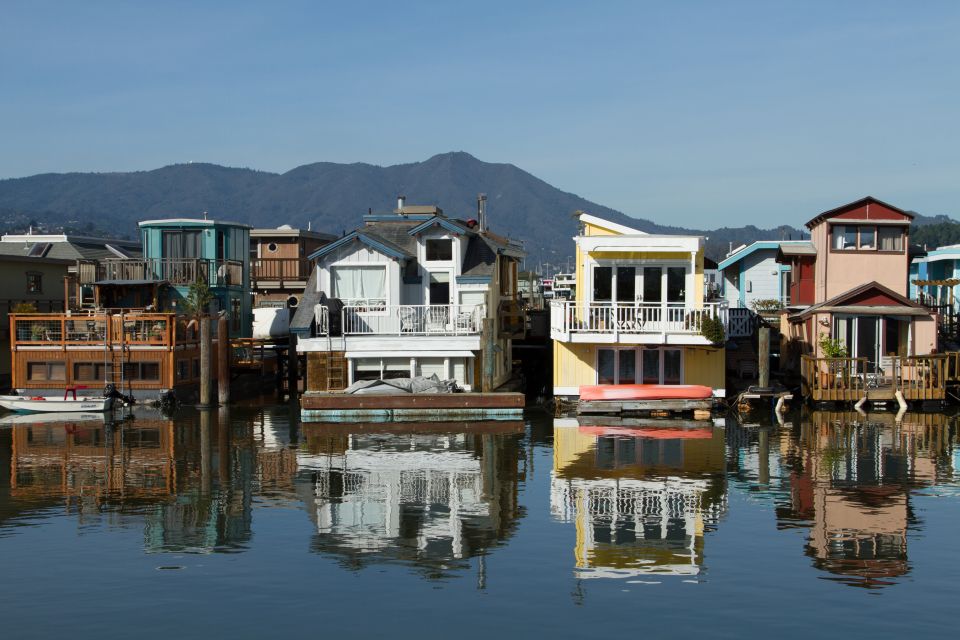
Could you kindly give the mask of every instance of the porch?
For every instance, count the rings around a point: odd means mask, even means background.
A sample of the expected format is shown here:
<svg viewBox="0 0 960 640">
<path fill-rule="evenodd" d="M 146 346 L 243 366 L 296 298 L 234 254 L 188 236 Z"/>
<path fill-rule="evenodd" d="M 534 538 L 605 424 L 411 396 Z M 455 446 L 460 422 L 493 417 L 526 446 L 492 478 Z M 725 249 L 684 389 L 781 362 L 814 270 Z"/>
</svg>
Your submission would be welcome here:
<svg viewBox="0 0 960 640">
<path fill-rule="evenodd" d="M 601 303 L 580 304 L 569 301 L 552 301 L 551 306 L 551 339 L 567 342 L 635 342 L 640 343 L 653 338 L 659 341 L 669 334 L 687 337 L 702 337 L 705 319 L 718 319 L 726 332 L 728 325 L 728 311 L 726 303 L 704 303 L 702 307 L 694 308 L 682 303 L 637 303 L 633 304 Z"/>
<path fill-rule="evenodd" d="M 387 305 L 374 303 L 366 305 L 344 306 L 338 316 L 332 318 L 328 306 L 318 305 L 314 308 L 318 336 L 456 336 L 479 335 L 486 315 L 486 305 Z"/>
<path fill-rule="evenodd" d="M 865 358 L 819 358 L 811 356 L 801 356 L 802 394 L 816 402 L 857 402 L 864 398 L 870 401 L 891 401 L 899 390 L 906 401 L 945 400 L 952 366 L 955 377 L 960 354 L 939 354 L 918 356 L 893 356 L 884 358 L 878 366 Z"/>
<path fill-rule="evenodd" d="M 187 286 L 198 281 L 206 282 L 210 287 L 225 286 L 234 286 L 239 287 L 243 285 L 243 265 L 241 261 L 191 258 L 177 259 L 155 258 L 145 259 L 109 259 L 97 262 L 81 261 L 77 264 L 78 284 L 87 285 L 105 281 L 164 281 L 176 286 Z"/>
</svg>

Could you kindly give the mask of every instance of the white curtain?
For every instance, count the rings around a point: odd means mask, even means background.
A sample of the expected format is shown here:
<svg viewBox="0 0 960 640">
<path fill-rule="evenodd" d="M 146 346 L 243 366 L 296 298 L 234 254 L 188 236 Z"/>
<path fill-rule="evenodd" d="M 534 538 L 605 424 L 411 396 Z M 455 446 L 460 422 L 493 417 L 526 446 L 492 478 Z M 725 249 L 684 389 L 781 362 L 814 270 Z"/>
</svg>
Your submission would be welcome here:
<svg viewBox="0 0 960 640">
<path fill-rule="evenodd" d="M 386 268 L 378 266 L 351 266 L 349 267 L 336 267 L 332 268 L 333 290 L 334 297 L 349 300 L 385 300 Z"/>
</svg>

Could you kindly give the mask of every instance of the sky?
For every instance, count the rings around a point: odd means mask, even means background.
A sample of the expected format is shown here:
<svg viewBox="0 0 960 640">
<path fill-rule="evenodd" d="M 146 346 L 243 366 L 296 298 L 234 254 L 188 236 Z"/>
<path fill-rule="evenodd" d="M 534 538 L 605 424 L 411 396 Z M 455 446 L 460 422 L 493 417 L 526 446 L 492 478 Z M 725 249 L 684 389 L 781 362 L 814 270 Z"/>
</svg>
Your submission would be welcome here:
<svg viewBox="0 0 960 640">
<path fill-rule="evenodd" d="M 466 151 L 487 162 L 510 162 L 560 188 L 640 218 L 689 227 L 798 224 L 817 213 L 868 194 L 923 214 L 960 215 L 960 1 L 711 2 L 441 2 L 196 2 L 61 2 L 0 0 L 0 179 L 48 172 L 145 170 L 181 162 L 200 161 L 279 172 L 316 161 L 392 164 L 420 161 L 446 151 Z"/>
</svg>

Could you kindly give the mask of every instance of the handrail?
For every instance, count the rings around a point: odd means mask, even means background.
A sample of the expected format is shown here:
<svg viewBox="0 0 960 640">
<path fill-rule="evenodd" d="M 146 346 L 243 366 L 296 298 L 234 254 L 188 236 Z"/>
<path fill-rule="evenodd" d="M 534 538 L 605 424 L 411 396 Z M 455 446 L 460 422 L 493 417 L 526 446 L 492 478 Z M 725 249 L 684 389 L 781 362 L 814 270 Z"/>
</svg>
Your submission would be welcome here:
<svg viewBox="0 0 960 640">
<path fill-rule="evenodd" d="M 697 307 L 682 303 L 591 303 L 583 304 L 572 301 L 553 300 L 551 304 L 551 331 L 555 339 L 573 333 L 610 334 L 638 334 L 657 333 L 700 334 L 704 317 L 719 318 L 726 330 L 728 322 L 728 309 L 726 303 L 716 303 L 706 302 Z"/>
<path fill-rule="evenodd" d="M 97 280 L 123 280 L 166 281 L 176 285 L 188 285 L 201 280 L 212 286 L 243 286 L 243 262 L 234 260 L 219 260 L 200 258 L 142 258 L 140 259 L 106 259 L 96 265 Z"/>
<path fill-rule="evenodd" d="M 131 313 L 127 314 L 89 313 L 74 313 L 68 314 L 10 314 L 11 350 L 21 347 L 37 347 L 98 346 L 121 343 L 138 346 L 172 346 L 178 343 L 177 337 L 187 334 L 174 326 L 186 323 L 186 318 L 170 313 Z M 193 342 L 188 339 L 179 342 Z"/>
<path fill-rule="evenodd" d="M 443 336 L 477 335 L 481 332 L 482 322 L 486 315 L 486 305 L 384 305 L 376 302 L 368 305 L 350 305 L 343 307 L 340 316 L 340 332 L 345 336 L 379 335 L 384 336 Z M 326 336 L 331 332 L 329 309 L 323 305 L 316 305 L 315 318 L 317 325 L 317 335 Z"/>
<path fill-rule="evenodd" d="M 808 355 L 801 356 L 801 375 L 804 394 L 811 397 L 816 401 L 857 401 L 873 390 L 887 389 L 891 392 L 900 391 L 906 400 L 939 400 L 945 397 L 951 357 L 946 354 L 931 354 L 916 356 L 886 356 L 883 365 L 871 362 L 866 358 L 820 358 Z"/>
<path fill-rule="evenodd" d="M 309 260 L 303 257 L 297 258 L 251 258 L 251 280 L 305 280 L 309 277 L 311 264 Z"/>
</svg>

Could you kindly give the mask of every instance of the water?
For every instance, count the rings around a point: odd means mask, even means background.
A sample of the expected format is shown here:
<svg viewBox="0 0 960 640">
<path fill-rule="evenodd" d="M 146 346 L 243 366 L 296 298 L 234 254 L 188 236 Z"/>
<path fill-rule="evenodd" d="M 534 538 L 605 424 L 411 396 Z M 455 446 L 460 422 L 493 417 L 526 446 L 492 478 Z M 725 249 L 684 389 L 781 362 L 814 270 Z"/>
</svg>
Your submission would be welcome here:
<svg viewBox="0 0 960 640">
<path fill-rule="evenodd" d="M 696 423 L 667 430 L 558 420 L 534 414 L 517 423 L 418 425 L 300 425 L 289 406 L 241 407 L 206 415 L 183 410 L 172 421 L 145 410 L 123 425 L 93 422 L 25 422 L 0 428 L 0 624 L 5 638 L 334 637 L 580 637 L 599 634 L 692 637 L 921 636 L 952 632 L 960 554 L 953 550 L 960 519 L 960 441 L 955 418 L 911 413 L 898 425 L 891 414 L 811 413 L 777 426 Z"/>
</svg>

